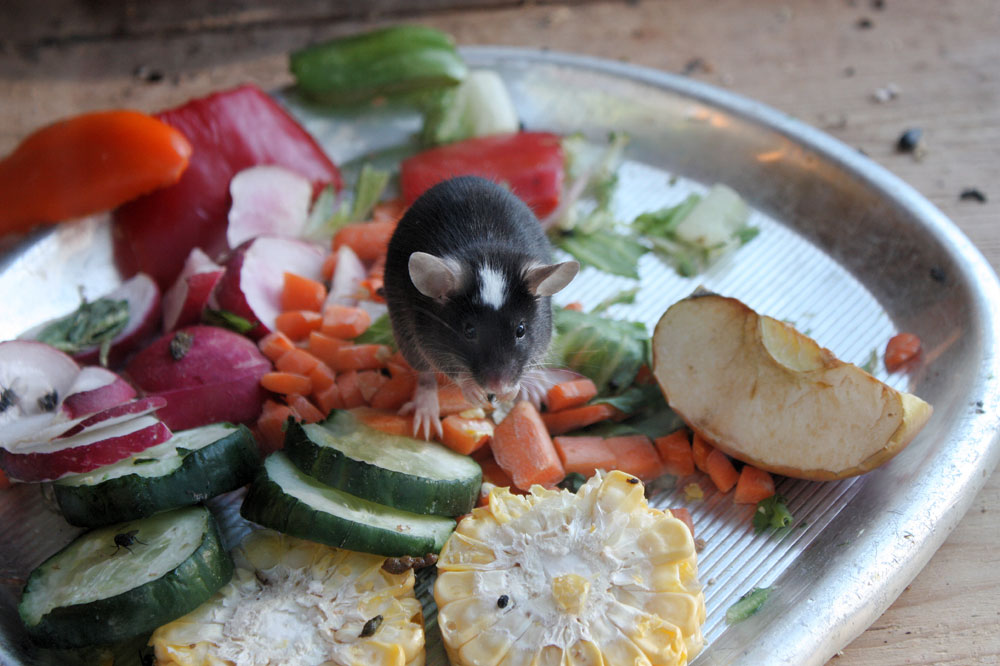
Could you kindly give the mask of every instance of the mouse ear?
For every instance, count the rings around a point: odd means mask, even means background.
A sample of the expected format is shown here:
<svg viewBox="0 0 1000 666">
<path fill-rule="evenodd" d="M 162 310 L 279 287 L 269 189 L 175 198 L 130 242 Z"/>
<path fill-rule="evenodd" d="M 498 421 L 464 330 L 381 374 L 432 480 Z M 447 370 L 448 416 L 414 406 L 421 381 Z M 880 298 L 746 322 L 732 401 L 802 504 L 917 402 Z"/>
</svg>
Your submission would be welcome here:
<svg viewBox="0 0 1000 666">
<path fill-rule="evenodd" d="M 525 278 L 530 292 L 536 296 L 550 296 L 557 293 L 567 286 L 578 273 L 580 266 L 577 261 L 568 261 L 557 264 L 537 266 L 526 271 Z"/>
<path fill-rule="evenodd" d="M 457 263 L 423 252 L 414 252 L 409 256 L 408 267 L 411 280 L 419 292 L 430 298 L 437 300 L 444 300 L 460 288 L 461 280 L 461 269 Z"/>
</svg>

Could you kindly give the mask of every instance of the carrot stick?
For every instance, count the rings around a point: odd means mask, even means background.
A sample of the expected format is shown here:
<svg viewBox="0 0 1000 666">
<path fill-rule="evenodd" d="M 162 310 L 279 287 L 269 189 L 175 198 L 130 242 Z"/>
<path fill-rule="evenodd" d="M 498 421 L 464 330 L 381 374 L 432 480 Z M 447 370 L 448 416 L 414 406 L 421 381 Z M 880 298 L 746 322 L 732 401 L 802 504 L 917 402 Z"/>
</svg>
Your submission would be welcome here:
<svg viewBox="0 0 1000 666">
<path fill-rule="evenodd" d="M 652 441 L 645 435 L 639 434 L 608 438 L 604 441 L 616 459 L 616 468 L 646 481 L 656 478 L 662 474 L 662 462 L 654 447 Z"/>
<path fill-rule="evenodd" d="M 303 395 L 291 395 L 287 397 L 289 405 L 304 423 L 316 423 L 325 419 L 325 415 L 316 407 Z"/>
<path fill-rule="evenodd" d="M 412 372 L 395 374 L 380 386 L 370 401 L 370 405 L 375 409 L 397 410 L 412 398 L 417 384 L 416 374 Z"/>
<path fill-rule="evenodd" d="M 390 222 L 394 224 L 401 218 L 406 211 L 407 207 L 403 199 L 399 198 L 392 200 L 378 203 L 372 211 L 372 222 Z"/>
<path fill-rule="evenodd" d="M 461 454 L 468 455 L 479 449 L 489 441 L 494 431 L 494 425 L 492 421 L 482 418 L 466 418 L 456 415 L 450 415 L 441 420 L 442 434 L 441 443 Z"/>
<path fill-rule="evenodd" d="M 307 376 L 313 371 L 320 362 L 317 358 L 305 350 L 296 348 L 286 352 L 275 361 L 275 366 L 279 371 L 297 374 Z"/>
<path fill-rule="evenodd" d="M 593 381 L 588 378 L 582 378 L 557 384 L 551 387 L 547 394 L 546 403 L 549 410 L 553 412 L 582 405 L 597 396 L 597 388 Z"/>
<path fill-rule="evenodd" d="M 692 453 L 693 461 L 697 469 L 708 474 L 707 461 L 708 456 L 714 448 L 695 431 L 692 436 Z"/>
<path fill-rule="evenodd" d="M 323 322 L 322 318 L 318 313 L 307 310 L 290 310 L 277 315 L 275 319 L 275 328 L 293 340 L 302 340 L 308 337 L 310 333 L 319 330 Z"/>
<path fill-rule="evenodd" d="M 260 446 L 262 453 L 267 454 L 283 448 L 285 431 L 285 424 L 288 418 L 293 415 L 291 408 L 274 400 L 269 399 L 264 401 L 261 413 L 257 420 L 256 425 L 260 438 Z"/>
<path fill-rule="evenodd" d="M 553 436 L 576 430 L 613 417 L 621 413 L 618 409 L 603 403 L 585 405 L 556 412 L 546 412 L 541 417 L 549 432 Z"/>
<path fill-rule="evenodd" d="M 900 333 L 893 337 L 888 341 L 884 356 L 884 361 L 887 371 L 894 372 L 900 369 L 919 354 L 921 349 L 921 340 L 915 334 L 905 333 Z"/>
<path fill-rule="evenodd" d="M 664 465 L 664 472 L 678 476 L 686 476 L 694 473 L 695 467 L 691 445 L 688 438 L 688 431 L 682 428 L 670 434 L 656 439 L 654 443 Z"/>
<path fill-rule="evenodd" d="M 340 392 L 340 388 L 335 381 L 330 387 L 318 392 L 314 391 L 313 397 L 317 405 L 323 413 L 329 415 L 332 410 L 345 408 L 344 402 Z"/>
<path fill-rule="evenodd" d="M 358 386 L 365 404 L 370 404 L 371 400 L 378 390 L 388 379 L 387 377 L 380 372 L 373 370 L 364 370 L 358 372 Z"/>
<path fill-rule="evenodd" d="M 615 455 L 606 443 L 604 438 L 599 436 L 556 436 L 552 440 L 567 475 L 576 472 L 588 477 L 592 476 L 598 469 L 607 471 L 618 468 Z"/>
<path fill-rule="evenodd" d="M 504 419 L 495 429 L 491 444 L 492 453 L 500 467 L 512 477 L 515 486 L 523 490 L 529 490 L 534 483 L 551 486 L 564 478 L 565 473 L 545 424 L 535 408 L 530 402 L 523 401 L 516 404 Z"/>
<path fill-rule="evenodd" d="M 336 383 L 336 374 L 324 363 L 318 362 L 315 368 L 314 368 L 307 374 L 312 383 L 312 395 L 314 396 L 321 392 L 326 390 Z"/>
<path fill-rule="evenodd" d="M 466 399 L 459 386 L 451 382 L 445 383 L 439 383 L 438 392 L 438 397 L 439 411 L 442 416 L 447 415 L 460 413 L 474 408 L 477 406 Z"/>
<path fill-rule="evenodd" d="M 755 504 L 775 494 L 774 480 L 768 472 L 749 465 L 743 465 L 734 493 L 733 502 L 739 504 Z"/>
<path fill-rule="evenodd" d="M 338 253 L 332 252 L 326 256 L 322 264 L 321 271 L 321 275 L 326 282 L 330 282 L 332 279 L 336 269 L 337 259 Z"/>
<path fill-rule="evenodd" d="M 327 305 L 323 311 L 323 320 L 321 330 L 323 334 L 336 338 L 353 339 L 365 331 L 371 324 L 371 317 L 366 311 L 356 307 L 337 305 Z"/>
<path fill-rule="evenodd" d="M 363 370 L 371 370 L 383 368 L 392 351 L 385 345 L 374 344 L 347 345 L 337 350 L 335 361 L 333 367 L 336 371 Z"/>
<path fill-rule="evenodd" d="M 309 334 L 307 345 L 309 352 L 328 366 L 332 368 L 336 364 L 337 352 L 340 348 L 350 345 L 348 341 L 338 338 L 331 337 L 318 331 L 314 331 Z"/>
<path fill-rule="evenodd" d="M 337 374 L 337 383 L 343 404 L 343 408 L 349 409 L 363 406 L 366 404 L 362 396 L 358 383 L 358 375 L 357 371 L 350 371 Z"/>
<path fill-rule="evenodd" d="M 262 375 L 260 379 L 260 384 L 266 389 L 273 392 L 286 395 L 293 394 L 300 394 L 304 395 L 309 394 L 312 390 L 312 383 L 309 377 L 288 372 L 270 372 Z"/>
<path fill-rule="evenodd" d="M 284 272 L 284 282 L 280 302 L 282 311 L 295 310 L 305 310 L 319 313 L 323 306 L 327 293 L 326 287 L 321 283 L 311 279 L 288 272 Z"/>
<path fill-rule="evenodd" d="M 367 426 L 385 433 L 409 437 L 413 437 L 413 421 L 412 416 L 401 415 L 397 413 L 364 407 L 350 410 L 357 420 Z"/>
<path fill-rule="evenodd" d="M 279 331 L 274 331 L 261 338 L 258 342 L 258 347 L 262 354 L 273 362 L 286 352 L 296 348 L 295 345 L 289 337 Z"/>
<path fill-rule="evenodd" d="M 348 224 L 338 229 L 333 238 L 333 249 L 335 253 L 341 246 L 346 245 L 352 249 L 362 261 L 372 261 L 387 252 L 389 241 L 396 227 L 396 221 L 384 221 L 380 222 L 364 222 Z"/>
<path fill-rule="evenodd" d="M 713 449 L 709 454 L 706 460 L 707 473 L 720 492 L 725 493 L 729 492 L 737 482 L 740 475 L 726 455 L 717 449 Z"/>
</svg>

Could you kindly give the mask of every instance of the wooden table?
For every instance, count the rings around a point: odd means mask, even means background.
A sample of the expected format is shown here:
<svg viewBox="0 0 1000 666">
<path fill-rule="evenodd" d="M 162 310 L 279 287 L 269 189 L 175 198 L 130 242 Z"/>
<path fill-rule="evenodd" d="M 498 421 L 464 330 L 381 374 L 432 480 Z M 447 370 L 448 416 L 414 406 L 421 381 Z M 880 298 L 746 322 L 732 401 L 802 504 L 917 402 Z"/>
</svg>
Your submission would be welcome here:
<svg viewBox="0 0 1000 666">
<path fill-rule="evenodd" d="M 0 8 L 0 153 L 6 153 L 32 128 L 73 112 L 122 105 L 152 111 L 249 79 L 268 89 L 289 83 L 286 52 L 311 41 L 364 29 L 380 22 L 415 20 L 450 31 L 460 43 L 521 45 L 587 53 L 691 75 L 778 107 L 860 149 L 915 187 L 957 223 L 997 269 L 1000 264 L 1000 7 L 994 0 L 869 0 L 787 3 L 735 0 L 564 4 L 503 7 L 505 0 L 431 0 L 340 3 L 306 0 L 285 8 L 281 2 L 217 2 L 204 9 L 197 2 L 152 3 L 7 0 Z M 1000 606 L 995 595 L 1000 586 L 1000 473 L 993 473 L 962 522 L 918 577 L 875 624 L 830 662 L 838 666 L 878 664 L 1000 664 Z M 894 150 L 898 135 L 911 126 L 923 129 L 927 152 L 920 161 Z M 959 199 L 961 191 L 976 187 L 988 200 Z M 879 92 L 897 91 L 894 99 L 875 101 Z M 459 4 L 468 8 L 448 11 L 439 8 Z"/>
</svg>

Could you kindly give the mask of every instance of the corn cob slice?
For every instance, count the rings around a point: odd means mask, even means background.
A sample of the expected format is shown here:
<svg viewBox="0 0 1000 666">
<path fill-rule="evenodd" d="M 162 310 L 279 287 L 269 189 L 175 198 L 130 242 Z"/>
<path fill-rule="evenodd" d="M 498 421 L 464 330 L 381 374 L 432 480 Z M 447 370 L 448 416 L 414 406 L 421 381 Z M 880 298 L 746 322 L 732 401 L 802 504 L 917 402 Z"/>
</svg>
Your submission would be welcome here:
<svg viewBox="0 0 1000 666">
<path fill-rule="evenodd" d="M 700 651 L 703 643 L 701 627 L 705 619 L 704 597 L 697 579 L 696 553 L 689 529 L 667 512 L 648 507 L 639 479 L 616 470 L 604 476 L 594 475 L 576 494 L 533 487 L 530 496 L 513 495 L 506 488 L 493 488 L 488 503 L 461 521 L 441 552 L 434 594 L 439 610 L 438 622 L 452 666 L 578 665 L 613 666 L 619 664 L 684 665 Z"/>
<path fill-rule="evenodd" d="M 383 570 L 384 557 L 334 548 L 265 530 L 250 533 L 232 555 L 237 566 L 231 583 L 195 611 L 157 629 L 150 638 L 158 665 L 313 666 L 317 664 L 419 666 L 424 663 L 424 638 L 422 610 L 413 593 L 414 577 L 412 569 L 402 574 L 391 574 Z"/>
</svg>

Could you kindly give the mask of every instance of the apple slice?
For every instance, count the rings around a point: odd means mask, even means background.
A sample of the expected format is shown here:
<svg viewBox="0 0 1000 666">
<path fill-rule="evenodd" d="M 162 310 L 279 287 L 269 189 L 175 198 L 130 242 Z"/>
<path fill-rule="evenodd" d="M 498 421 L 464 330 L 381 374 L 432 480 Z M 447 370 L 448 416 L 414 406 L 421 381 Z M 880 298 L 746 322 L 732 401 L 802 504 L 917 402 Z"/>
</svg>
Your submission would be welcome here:
<svg viewBox="0 0 1000 666">
<path fill-rule="evenodd" d="M 839 360 L 829 351 L 783 322 L 758 314 L 738 300 L 713 294 L 697 294 L 672 305 L 658 322 L 653 337 L 653 371 L 669 404 L 691 427 L 725 453 L 766 470 L 788 476 L 818 480 L 832 480 L 864 473 L 887 461 L 905 447 L 930 418 L 932 407 L 919 398 L 889 387 L 854 365 Z"/>
<path fill-rule="evenodd" d="M 61 411 L 68 419 L 74 419 L 91 414 L 119 405 L 135 398 L 136 392 L 132 386 L 114 372 L 98 366 L 87 366 L 81 370 L 62 402 Z"/>
<path fill-rule="evenodd" d="M 191 251 L 177 280 L 165 293 L 162 300 L 163 326 L 164 333 L 180 327 L 197 323 L 217 283 L 222 277 L 224 269 L 199 248 L 195 247 Z"/>
<path fill-rule="evenodd" d="M 288 272 L 318 281 L 322 281 L 322 267 L 324 252 L 319 246 L 297 239 L 274 237 L 258 237 L 243 244 L 233 252 L 226 264 L 226 272 L 216 287 L 213 296 L 219 307 L 246 319 L 256 325 L 248 334 L 256 340 L 275 329 L 275 317 L 281 312 L 280 297 L 284 282 L 284 273 Z"/>
<path fill-rule="evenodd" d="M 56 440 L 25 453 L 15 453 L 0 448 L 0 465 L 10 478 L 26 482 L 51 481 L 70 474 L 83 473 L 120 460 L 168 440 L 172 432 L 154 416 L 144 415 L 101 428 L 89 429 L 75 436 Z"/>
</svg>

